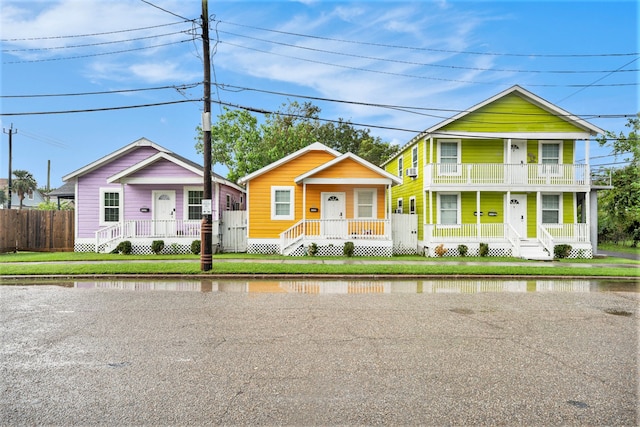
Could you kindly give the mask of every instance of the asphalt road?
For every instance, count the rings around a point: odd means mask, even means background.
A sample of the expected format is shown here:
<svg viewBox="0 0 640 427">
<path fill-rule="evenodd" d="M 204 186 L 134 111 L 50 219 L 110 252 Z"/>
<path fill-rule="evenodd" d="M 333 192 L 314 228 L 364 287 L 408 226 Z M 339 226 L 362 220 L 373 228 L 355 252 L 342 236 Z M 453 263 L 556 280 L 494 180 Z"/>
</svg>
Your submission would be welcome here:
<svg viewBox="0 0 640 427">
<path fill-rule="evenodd" d="M 606 292 L 558 293 L 323 295 L 222 293 L 214 292 L 133 292 L 118 290 L 78 289 L 49 286 L 0 286 L 0 425 L 110 425 L 528 425 L 638 425 L 638 293 Z"/>
</svg>

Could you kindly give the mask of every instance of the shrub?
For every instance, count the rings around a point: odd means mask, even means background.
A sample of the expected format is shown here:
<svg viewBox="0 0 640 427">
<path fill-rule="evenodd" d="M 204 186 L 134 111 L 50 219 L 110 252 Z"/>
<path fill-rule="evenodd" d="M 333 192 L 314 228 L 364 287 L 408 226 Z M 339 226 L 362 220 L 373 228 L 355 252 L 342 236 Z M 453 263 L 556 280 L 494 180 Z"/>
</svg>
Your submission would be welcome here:
<svg viewBox="0 0 640 427">
<path fill-rule="evenodd" d="M 434 251 L 438 257 L 442 257 L 448 250 L 449 249 L 444 248 L 444 244 L 439 244 L 441 245 L 436 246 L 434 250 Z"/>
<path fill-rule="evenodd" d="M 131 254 L 132 250 L 132 245 L 130 241 L 121 241 L 117 246 L 112 252 L 118 254 L 116 253 L 127 255 Z"/>
<path fill-rule="evenodd" d="M 480 243 L 479 248 L 479 256 L 484 257 L 488 256 L 489 252 L 489 245 L 486 243 Z"/>
<path fill-rule="evenodd" d="M 348 257 L 353 257 L 355 249 L 354 243 L 352 242 L 346 242 L 344 245 L 343 254 Z"/>
<path fill-rule="evenodd" d="M 461 245 L 463 244 L 459 245 L 458 246 L 458 251 L 461 257 L 467 256 L 466 255 L 468 251 L 468 247 L 465 245 Z"/>
<path fill-rule="evenodd" d="M 307 251 L 307 252 L 309 256 L 313 256 L 317 255 L 318 251 L 318 245 L 315 243 L 311 243 L 308 248 Z"/>
<path fill-rule="evenodd" d="M 555 245 L 554 248 L 554 258 L 559 259 L 567 258 L 572 250 L 572 246 L 567 244 L 561 244 L 559 245 Z"/>
<path fill-rule="evenodd" d="M 154 240 L 151 245 L 151 249 L 154 254 L 160 254 L 164 248 L 165 244 L 163 240 Z"/>
<path fill-rule="evenodd" d="M 200 254 L 201 250 L 201 244 L 200 240 L 194 240 L 191 244 L 191 245 L 190 249 L 192 253 L 196 255 Z"/>
</svg>

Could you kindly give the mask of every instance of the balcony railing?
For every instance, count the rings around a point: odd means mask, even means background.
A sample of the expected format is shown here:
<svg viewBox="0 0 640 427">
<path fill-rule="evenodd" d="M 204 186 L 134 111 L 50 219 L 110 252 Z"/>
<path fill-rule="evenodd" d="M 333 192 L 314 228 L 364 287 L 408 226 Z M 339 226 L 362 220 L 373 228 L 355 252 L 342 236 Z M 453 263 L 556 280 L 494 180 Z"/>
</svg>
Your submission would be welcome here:
<svg viewBox="0 0 640 427">
<path fill-rule="evenodd" d="M 591 184 L 591 179 L 588 166 L 583 164 L 501 164 L 497 163 L 457 164 L 435 163 L 437 164 L 426 164 L 425 169 L 426 185 L 461 185 L 466 184 L 470 185 L 491 186 L 509 185 L 548 186 L 587 186 Z"/>
</svg>

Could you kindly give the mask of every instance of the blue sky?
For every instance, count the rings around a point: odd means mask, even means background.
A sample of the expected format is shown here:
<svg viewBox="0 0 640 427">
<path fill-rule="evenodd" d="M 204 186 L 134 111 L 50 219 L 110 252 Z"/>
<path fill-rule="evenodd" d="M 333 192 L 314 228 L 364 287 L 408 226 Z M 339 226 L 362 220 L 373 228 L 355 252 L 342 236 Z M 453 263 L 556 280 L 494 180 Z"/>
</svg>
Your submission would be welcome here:
<svg viewBox="0 0 640 427">
<path fill-rule="evenodd" d="M 328 99 L 311 101 L 322 109 L 320 117 L 331 120 L 342 118 L 369 128 L 373 135 L 400 145 L 425 129 L 516 84 L 603 129 L 628 133 L 626 117 L 638 113 L 638 73 L 640 58 L 638 43 L 638 7 L 636 1 L 493 1 L 353 2 L 331 1 L 214 1 L 209 2 L 214 78 L 212 117 L 221 113 L 220 102 L 274 112 L 290 100 L 307 101 L 310 97 Z M 3 130 L 18 129 L 13 138 L 12 169 L 30 170 L 42 188 L 47 184 L 47 162 L 51 161 L 51 188 L 61 186 L 63 176 L 143 136 L 194 161 L 203 161 L 195 149 L 196 126 L 201 122 L 203 65 L 200 32 L 189 20 L 200 19 L 201 0 L 72 0 L 20 1 L 0 0 L 0 36 L 2 44 L 0 119 Z M 591 142 L 591 164 L 610 164 L 622 160 L 607 156 L 610 151 Z M 8 135 L 3 132 L 0 147 L 0 177 L 8 176 Z M 225 175 L 227 170 L 217 165 L 213 171 Z M 383 108 L 369 104 L 398 106 L 403 108 Z M 153 104 L 165 105 L 128 108 Z"/>
</svg>

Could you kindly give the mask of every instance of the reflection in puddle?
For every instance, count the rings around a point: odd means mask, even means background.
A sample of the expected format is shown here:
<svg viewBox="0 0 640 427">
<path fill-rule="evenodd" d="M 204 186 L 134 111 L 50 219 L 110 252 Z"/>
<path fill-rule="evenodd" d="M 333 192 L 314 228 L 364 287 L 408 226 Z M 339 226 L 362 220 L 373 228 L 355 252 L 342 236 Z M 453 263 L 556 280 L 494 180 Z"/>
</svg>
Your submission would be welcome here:
<svg viewBox="0 0 640 427">
<path fill-rule="evenodd" d="M 244 281 L 186 280 L 132 280 L 74 281 L 72 286 L 79 289 L 105 289 L 129 291 L 186 291 L 209 292 L 250 293 L 329 294 L 385 294 L 396 293 L 417 294 L 421 293 L 430 294 L 456 293 L 461 294 L 504 292 L 518 293 L 533 292 L 583 292 L 616 291 L 639 292 L 638 285 L 632 281 L 568 280 L 517 280 L 455 279 L 447 280 L 376 280 L 372 281 L 362 280 L 248 280 Z"/>
</svg>

